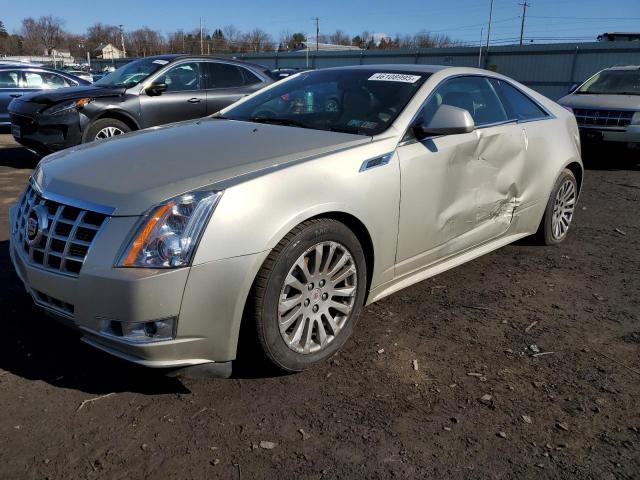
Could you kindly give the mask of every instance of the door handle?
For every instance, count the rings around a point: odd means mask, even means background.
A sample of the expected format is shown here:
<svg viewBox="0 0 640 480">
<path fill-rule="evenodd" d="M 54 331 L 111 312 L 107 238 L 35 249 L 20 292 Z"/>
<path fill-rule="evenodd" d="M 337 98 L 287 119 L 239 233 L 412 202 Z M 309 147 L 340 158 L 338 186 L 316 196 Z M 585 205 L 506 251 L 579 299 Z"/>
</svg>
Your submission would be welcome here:
<svg viewBox="0 0 640 480">
<path fill-rule="evenodd" d="M 191 98 L 188 100 L 186 100 L 190 103 L 200 103 L 201 101 L 201 99 L 194 97 L 195 98 Z"/>
<path fill-rule="evenodd" d="M 18 98 L 22 96 L 24 94 L 10 94 L 10 97 L 13 98 Z"/>
</svg>

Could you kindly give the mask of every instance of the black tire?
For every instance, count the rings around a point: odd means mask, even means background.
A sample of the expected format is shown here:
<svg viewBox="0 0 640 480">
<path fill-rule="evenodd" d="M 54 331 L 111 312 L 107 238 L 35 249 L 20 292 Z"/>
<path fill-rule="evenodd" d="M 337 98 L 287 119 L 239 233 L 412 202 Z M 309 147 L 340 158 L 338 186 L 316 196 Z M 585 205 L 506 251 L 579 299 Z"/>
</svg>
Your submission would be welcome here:
<svg viewBox="0 0 640 480">
<path fill-rule="evenodd" d="M 366 288 L 366 265 L 364 253 L 358 239 L 351 230 L 342 223 L 332 219 L 319 218 L 304 222 L 296 227 L 280 241 L 265 261 L 255 280 L 250 301 L 253 307 L 251 314 L 256 330 L 258 343 L 266 357 L 273 365 L 284 371 L 295 372 L 307 369 L 327 359 L 340 349 L 350 335 L 364 303 Z M 331 342 L 319 351 L 311 353 L 299 353 L 290 348 L 282 337 L 279 327 L 278 307 L 281 291 L 286 277 L 298 258 L 311 247 L 325 241 L 338 242 L 348 249 L 355 264 L 357 280 L 355 302 L 342 328 Z"/>
<path fill-rule="evenodd" d="M 554 236 L 553 231 L 553 216 L 555 200 L 559 190 L 567 180 L 572 182 L 576 193 L 576 197 L 575 201 L 577 201 L 578 183 L 572 171 L 568 169 L 564 169 L 557 179 L 551 192 L 545 211 L 544 215 L 535 236 L 538 243 L 544 245 L 555 245 L 564 241 L 570 228 L 570 224 L 566 232 L 560 237 Z"/>
<path fill-rule="evenodd" d="M 102 118 L 92 122 L 89 126 L 85 131 L 82 138 L 82 143 L 87 143 L 96 140 L 96 135 L 102 130 L 109 127 L 113 127 L 119 129 L 124 135 L 132 130 L 128 125 L 121 121 L 113 118 Z"/>
</svg>

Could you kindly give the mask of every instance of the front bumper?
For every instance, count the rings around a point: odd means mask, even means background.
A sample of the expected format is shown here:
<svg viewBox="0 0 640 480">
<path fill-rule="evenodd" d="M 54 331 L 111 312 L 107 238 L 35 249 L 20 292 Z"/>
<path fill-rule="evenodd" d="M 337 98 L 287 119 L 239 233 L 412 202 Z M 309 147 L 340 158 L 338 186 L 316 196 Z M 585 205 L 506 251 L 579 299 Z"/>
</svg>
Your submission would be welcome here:
<svg viewBox="0 0 640 480">
<path fill-rule="evenodd" d="M 628 125 L 624 130 L 593 127 L 579 126 L 581 137 L 584 141 L 598 141 L 622 143 L 632 143 L 630 144 L 640 143 L 640 125 Z"/>
<path fill-rule="evenodd" d="M 17 274 L 36 304 L 55 317 L 76 328 L 83 334 L 83 341 L 101 350 L 129 361 L 149 367 L 166 368 L 186 367 L 213 362 L 227 362 L 235 358 L 239 327 L 246 298 L 255 274 L 268 252 L 215 261 L 187 268 L 161 270 L 124 268 L 113 268 L 113 261 L 122 242 L 137 219 L 133 217 L 112 217 L 96 238 L 78 276 L 74 277 L 59 274 L 33 264 L 20 246 L 13 231 L 10 237 L 10 256 Z M 124 322 L 144 322 L 176 316 L 178 323 L 175 339 L 138 344 L 104 332 L 105 323 L 113 320 Z M 10 210 L 10 226 L 15 226 L 16 207 Z"/>
<path fill-rule="evenodd" d="M 64 149 L 81 143 L 82 139 L 81 115 L 76 111 L 54 116 L 45 116 L 33 113 L 10 111 L 10 117 L 13 127 L 12 132 L 16 141 L 30 150 L 42 155 Z"/>
</svg>

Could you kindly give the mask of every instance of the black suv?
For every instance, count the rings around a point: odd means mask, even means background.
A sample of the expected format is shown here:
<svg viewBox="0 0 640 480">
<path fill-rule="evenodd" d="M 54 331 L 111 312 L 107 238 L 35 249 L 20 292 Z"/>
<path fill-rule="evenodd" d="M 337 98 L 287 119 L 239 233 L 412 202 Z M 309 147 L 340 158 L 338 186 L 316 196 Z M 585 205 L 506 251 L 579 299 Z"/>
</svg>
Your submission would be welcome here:
<svg viewBox="0 0 640 480">
<path fill-rule="evenodd" d="M 93 85 L 27 94 L 12 101 L 9 106 L 13 137 L 20 143 L 36 153 L 43 154 L 99 139 L 107 138 L 143 128 L 202 117 L 216 112 L 241 98 L 273 82 L 267 69 L 258 65 L 208 56 L 160 55 L 137 60 L 127 64 L 94 83 Z"/>
</svg>

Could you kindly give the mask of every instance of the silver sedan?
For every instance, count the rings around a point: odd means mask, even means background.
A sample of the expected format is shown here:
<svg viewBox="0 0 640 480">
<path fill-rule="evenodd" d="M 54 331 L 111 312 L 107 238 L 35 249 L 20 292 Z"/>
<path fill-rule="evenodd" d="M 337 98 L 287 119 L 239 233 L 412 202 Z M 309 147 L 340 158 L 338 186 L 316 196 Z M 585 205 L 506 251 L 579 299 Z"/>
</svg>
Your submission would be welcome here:
<svg viewBox="0 0 640 480">
<path fill-rule="evenodd" d="M 248 97 L 211 117 L 152 129 L 59 152 L 43 159 L 12 212 L 11 255 L 17 272 L 36 303 L 56 317 L 82 331 L 84 341 L 111 354 L 150 367 L 202 369 L 217 375 L 228 375 L 236 353 L 242 325 L 266 359 L 283 370 L 300 371 L 327 359 L 347 341 L 363 306 L 531 234 L 548 246 L 564 241 L 569 230 L 583 178 L 579 134 L 574 116 L 562 107 L 509 78 L 483 70 L 414 65 L 373 65 L 301 72 Z"/>
</svg>

